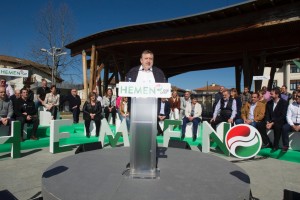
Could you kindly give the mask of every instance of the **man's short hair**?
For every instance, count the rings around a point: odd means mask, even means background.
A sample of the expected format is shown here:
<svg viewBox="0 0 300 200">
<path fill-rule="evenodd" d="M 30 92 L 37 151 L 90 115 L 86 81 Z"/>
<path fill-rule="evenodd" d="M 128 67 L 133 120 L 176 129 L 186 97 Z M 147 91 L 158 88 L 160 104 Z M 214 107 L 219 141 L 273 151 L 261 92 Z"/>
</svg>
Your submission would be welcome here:
<svg viewBox="0 0 300 200">
<path fill-rule="evenodd" d="M 274 93 L 279 95 L 280 97 L 281 91 L 280 93 L 280 88 L 279 87 L 275 87 L 271 89 L 273 90 L 271 91 L 274 91 Z"/>
<path fill-rule="evenodd" d="M 149 50 L 144 50 L 141 55 L 141 59 L 142 57 L 142 55 L 145 54 L 150 54 L 154 56 L 153 52 Z"/>
<path fill-rule="evenodd" d="M 28 92 L 27 88 L 22 88 L 20 91 L 21 94 L 24 90 Z"/>
</svg>

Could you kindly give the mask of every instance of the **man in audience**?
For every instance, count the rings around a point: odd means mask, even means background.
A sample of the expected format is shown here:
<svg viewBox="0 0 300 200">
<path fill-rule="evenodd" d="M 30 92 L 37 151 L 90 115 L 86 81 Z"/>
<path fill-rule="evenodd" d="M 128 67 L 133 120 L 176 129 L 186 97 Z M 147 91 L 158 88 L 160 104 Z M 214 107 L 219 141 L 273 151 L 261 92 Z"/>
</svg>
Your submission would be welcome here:
<svg viewBox="0 0 300 200">
<path fill-rule="evenodd" d="M 70 102 L 69 103 L 69 106 L 70 110 L 73 114 L 73 123 L 76 124 L 79 122 L 80 109 L 81 101 L 81 100 L 78 94 L 77 95 L 77 91 L 74 87 L 72 90 L 71 88 L 71 94 L 67 96 L 66 101 Z"/>
<path fill-rule="evenodd" d="M 12 100 L 13 106 L 14 104 L 16 101 L 16 100 L 20 98 L 20 90 L 19 89 L 15 89 L 14 93 L 15 94 L 11 96 L 10 98 L 11 102 Z"/>
<path fill-rule="evenodd" d="M 296 101 L 292 103 L 288 106 L 287 114 L 286 118 L 287 122 L 283 127 L 282 132 L 282 140 L 283 146 L 282 151 L 285 152 L 288 150 L 289 146 L 289 132 L 295 131 L 296 132 L 300 132 L 300 117 L 299 119 L 300 111 L 300 91 L 297 92 Z"/>
<path fill-rule="evenodd" d="M 254 92 L 251 96 L 251 103 L 247 102 L 243 105 L 241 113 L 241 118 L 243 119 L 237 119 L 242 121 L 240 122 L 246 124 L 248 124 L 254 127 L 260 132 L 263 142 L 262 148 L 264 148 L 269 147 L 270 143 L 270 141 L 266 133 L 265 123 L 264 119 L 265 115 L 265 104 L 259 101 L 259 94 Z M 237 123 L 237 122 L 235 123 L 240 124 L 239 122 Z"/>
<path fill-rule="evenodd" d="M 26 123 L 32 123 L 33 125 L 32 133 L 31 138 L 33 140 L 37 140 L 38 138 L 36 137 L 37 129 L 39 124 L 39 120 L 37 115 L 37 111 L 35 107 L 34 102 L 28 99 L 28 93 L 27 89 L 23 89 L 25 88 L 21 89 L 21 98 L 18 99 L 15 104 L 14 112 L 16 116 L 16 119 L 20 121 L 21 123 L 21 140 L 24 141 L 22 134 L 25 122 Z"/>
<path fill-rule="evenodd" d="M 213 111 L 214 111 L 216 106 L 220 99 L 222 99 L 223 95 L 223 91 L 225 90 L 224 86 L 220 86 L 219 91 L 220 92 L 216 93 L 214 99 L 215 99 L 214 102 L 213 107 Z"/>
<path fill-rule="evenodd" d="M 181 138 L 182 139 L 186 138 L 185 137 L 186 127 L 187 123 L 192 122 L 193 132 L 193 141 L 195 141 L 197 137 L 197 132 L 198 126 L 201 121 L 202 117 L 202 109 L 201 105 L 197 102 L 197 98 L 193 95 L 191 95 L 191 103 L 187 104 L 185 114 L 185 118 L 184 116 L 183 121 Z"/>
<path fill-rule="evenodd" d="M 28 92 L 28 99 L 32 101 L 34 101 L 34 93 L 31 89 L 31 87 L 29 83 L 26 83 L 24 86 L 25 90 L 26 88 Z"/>
<path fill-rule="evenodd" d="M 278 148 L 279 144 L 279 140 L 281 136 L 281 134 L 282 128 L 286 121 L 287 103 L 287 101 L 281 98 L 280 97 L 280 89 L 278 88 L 273 88 L 270 93 L 271 97 L 272 100 L 269 101 L 266 106 L 266 116 L 265 114 L 266 128 L 269 129 L 273 129 L 274 135 L 273 149 L 275 152 Z"/>
<path fill-rule="evenodd" d="M 185 91 L 184 96 L 185 97 L 180 97 L 180 116 L 183 117 L 185 116 L 185 109 L 187 104 L 191 103 L 190 95 L 190 91 Z"/>
<path fill-rule="evenodd" d="M 249 87 L 247 86 L 244 87 L 244 92 L 239 96 L 241 96 L 242 104 L 243 105 L 247 102 L 251 102 L 251 95 L 249 91 Z"/>
<path fill-rule="evenodd" d="M 170 110 L 170 104 L 167 100 L 166 98 L 160 98 L 162 99 L 158 99 L 158 107 L 157 105 L 158 111 L 157 110 L 158 115 L 158 119 L 157 124 L 158 135 L 163 135 L 163 131 L 160 125 L 159 126 L 159 122 L 161 122 L 165 120 L 165 119 L 169 119 L 170 112 L 171 108 Z"/>
<path fill-rule="evenodd" d="M 1 133 L 0 135 L 10 135 L 10 126 L 11 118 L 13 114 L 13 107 L 12 103 L 8 98 L 6 94 L 6 90 L 5 87 L 1 86 L 0 87 L 0 125 Z"/>
<path fill-rule="evenodd" d="M 0 86 L 4 87 L 6 90 L 6 94 L 9 99 L 14 93 L 13 89 L 12 89 L 11 85 L 7 84 L 6 79 L 4 78 L 0 78 Z"/>
<path fill-rule="evenodd" d="M 47 93 L 50 93 L 50 89 L 51 88 L 47 87 L 47 81 L 44 79 L 42 79 L 42 86 L 37 89 L 37 96 L 36 109 L 38 110 L 39 107 L 44 105 L 44 101 Z"/>
<path fill-rule="evenodd" d="M 212 126 L 216 131 L 216 127 L 218 123 L 224 122 L 233 123 L 233 121 L 236 115 L 237 111 L 236 100 L 232 98 L 230 98 L 230 91 L 226 90 L 224 91 L 223 92 L 223 98 L 219 100 L 216 106 L 213 114 L 213 118 L 210 121 Z"/>
<path fill-rule="evenodd" d="M 287 102 L 291 101 L 289 100 L 292 99 L 292 94 L 287 92 L 287 86 L 285 85 L 284 84 L 281 88 L 281 98 L 287 101 Z"/>
</svg>

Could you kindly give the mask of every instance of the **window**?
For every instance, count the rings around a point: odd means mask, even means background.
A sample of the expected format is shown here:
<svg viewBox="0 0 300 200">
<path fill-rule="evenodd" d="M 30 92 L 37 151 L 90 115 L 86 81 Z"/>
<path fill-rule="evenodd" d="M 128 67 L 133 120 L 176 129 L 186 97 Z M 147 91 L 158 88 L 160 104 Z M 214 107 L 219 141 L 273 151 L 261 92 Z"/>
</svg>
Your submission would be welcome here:
<svg viewBox="0 0 300 200">
<path fill-rule="evenodd" d="M 290 64 L 290 73 L 300 73 L 300 68 L 299 68 L 295 65 L 294 64 Z"/>
<path fill-rule="evenodd" d="M 272 88 L 277 87 L 277 80 L 274 80 L 272 86 Z"/>
<path fill-rule="evenodd" d="M 297 85 L 300 85 L 300 80 L 290 80 L 290 90 L 296 90 L 297 89 Z"/>
</svg>

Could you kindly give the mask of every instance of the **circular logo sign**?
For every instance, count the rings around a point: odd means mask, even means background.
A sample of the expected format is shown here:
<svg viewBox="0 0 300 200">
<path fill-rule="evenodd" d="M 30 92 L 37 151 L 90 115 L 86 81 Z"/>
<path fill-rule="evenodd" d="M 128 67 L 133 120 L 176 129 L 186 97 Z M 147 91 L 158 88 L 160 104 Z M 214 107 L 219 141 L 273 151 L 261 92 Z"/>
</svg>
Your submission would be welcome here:
<svg viewBox="0 0 300 200">
<path fill-rule="evenodd" d="M 241 124 L 233 127 L 227 132 L 225 139 L 226 146 L 230 153 L 236 157 L 244 159 L 250 158 L 254 156 L 259 152 L 261 148 L 262 140 L 260 134 L 256 128 L 247 124 Z"/>
</svg>

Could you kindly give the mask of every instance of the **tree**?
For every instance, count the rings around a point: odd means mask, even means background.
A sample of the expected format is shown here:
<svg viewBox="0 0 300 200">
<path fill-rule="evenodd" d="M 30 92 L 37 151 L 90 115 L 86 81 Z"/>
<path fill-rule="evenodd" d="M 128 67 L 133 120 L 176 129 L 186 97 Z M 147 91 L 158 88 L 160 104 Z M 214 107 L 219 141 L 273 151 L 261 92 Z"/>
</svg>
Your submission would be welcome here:
<svg viewBox="0 0 300 200">
<path fill-rule="evenodd" d="M 77 58 L 73 58 L 69 55 L 63 53 L 68 51 L 65 47 L 65 45 L 73 41 L 74 29 L 74 19 L 70 10 L 67 4 L 61 3 L 58 8 L 54 7 L 51 1 L 49 1 L 46 6 L 39 11 L 36 23 L 37 37 L 33 43 L 29 55 L 31 59 L 39 63 L 47 65 L 51 68 L 53 67 L 52 71 L 54 76 L 64 77 L 71 76 L 79 76 L 75 79 L 81 78 L 81 70 L 79 66 L 79 61 Z M 47 52 L 42 52 L 41 49 L 47 50 Z M 69 69 L 73 69 L 71 73 Z M 53 84 L 55 84 L 55 78 Z"/>
</svg>

